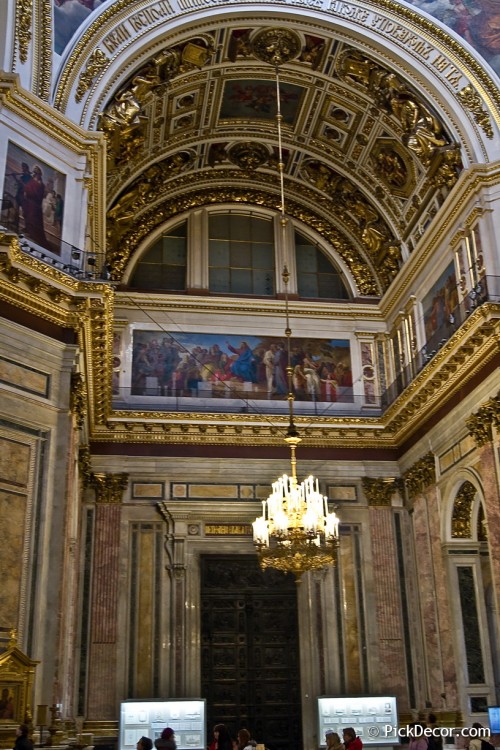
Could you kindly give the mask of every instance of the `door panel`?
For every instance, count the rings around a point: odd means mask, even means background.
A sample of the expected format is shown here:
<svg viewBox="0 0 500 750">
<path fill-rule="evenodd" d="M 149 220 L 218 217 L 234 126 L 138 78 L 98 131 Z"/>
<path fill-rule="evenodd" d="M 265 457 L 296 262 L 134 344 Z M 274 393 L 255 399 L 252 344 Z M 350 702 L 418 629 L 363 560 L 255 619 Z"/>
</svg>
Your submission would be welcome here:
<svg viewBox="0 0 500 750">
<path fill-rule="evenodd" d="M 207 700 L 208 735 L 210 739 L 213 725 L 219 722 L 226 724 L 234 736 L 240 727 L 248 728 L 254 739 L 272 750 L 298 750 L 302 747 L 297 598 L 296 581 L 290 576 L 272 570 L 260 571 L 256 556 L 218 556 L 206 555 L 201 560 L 202 656 L 202 694 Z"/>
</svg>

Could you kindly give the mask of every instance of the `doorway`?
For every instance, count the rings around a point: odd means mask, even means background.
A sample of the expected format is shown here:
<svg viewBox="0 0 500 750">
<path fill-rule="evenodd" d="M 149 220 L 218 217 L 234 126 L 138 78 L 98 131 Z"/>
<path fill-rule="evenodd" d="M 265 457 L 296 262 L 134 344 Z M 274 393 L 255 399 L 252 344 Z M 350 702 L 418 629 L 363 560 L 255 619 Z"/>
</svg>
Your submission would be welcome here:
<svg viewBox="0 0 500 750">
<path fill-rule="evenodd" d="M 256 556 L 223 556 L 207 555 L 201 557 L 201 672 L 202 694 L 207 700 L 208 737 L 211 741 L 212 727 L 217 723 L 224 723 L 234 737 L 240 728 L 247 728 L 256 742 L 262 743 L 271 750 L 300 750 L 302 742 L 297 593 L 294 577 L 273 570 L 261 571 Z"/>
</svg>

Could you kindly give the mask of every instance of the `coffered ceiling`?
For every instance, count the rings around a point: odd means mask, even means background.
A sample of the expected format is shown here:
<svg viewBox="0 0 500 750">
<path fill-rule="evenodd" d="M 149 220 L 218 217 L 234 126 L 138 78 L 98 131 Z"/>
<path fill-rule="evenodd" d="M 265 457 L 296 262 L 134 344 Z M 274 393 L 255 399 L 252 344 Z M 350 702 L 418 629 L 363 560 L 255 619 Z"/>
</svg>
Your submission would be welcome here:
<svg viewBox="0 0 500 750">
<path fill-rule="evenodd" d="M 354 277 L 360 295 L 382 295 L 415 245 L 460 174 L 462 163 L 460 147 L 434 102 L 379 55 L 369 54 L 331 33 L 311 35 L 306 27 L 220 23 L 211 33 L 193 34 L 174 45 L 165 44 L 119 83 L 98 116 L 96 125 L 106 133 L 108 145 L 107 214 L 107 244 L 115 279 L 120 279 L 132 254 L 156 227 L 182 212 L 198 206 L 229 202 L 279 208 L 278 141 L 276 114 L 276 74 L 277 70 L 283 120 L 283 148 L 287 213 L 315 229 L 342 258 Z"/>
</svg>

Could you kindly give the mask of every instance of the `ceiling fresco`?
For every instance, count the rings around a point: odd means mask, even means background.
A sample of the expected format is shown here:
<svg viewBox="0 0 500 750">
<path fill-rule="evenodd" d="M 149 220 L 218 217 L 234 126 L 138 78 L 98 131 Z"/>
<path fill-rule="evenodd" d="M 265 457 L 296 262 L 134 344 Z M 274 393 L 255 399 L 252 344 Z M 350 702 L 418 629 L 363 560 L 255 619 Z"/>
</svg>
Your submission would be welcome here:
<svg viewBox="0 0 500 750">
<path fill-rule="evenodd" d="M 195 36 L 151 56 L 117 88 L 97 117 L 97 127 L 106 133 L 108 148 L 108 247 L 114 278 L 120 279 L 131 256 L 150 233 L 173 216 L 196 206 L 227 202 L 256 204 L 279 209 L 278 146 L 276 115 L 276 69 L 269 51 L 282 44 L 288 56 L 279 62 L 280 98 L 283 114 L 283 152 L 288 214 L 316 229 L 348 265 L 361 295 L 380 295 L 385 291 L 460 175 L 462 164 L 459 145 L 428 101 L 393 70 L 333 36 L 311 37 L 294 28 L 240 27 L 226 22 L 209 34 Z"/>
<path fill-rule="evenodd" d="M 410 4 L 427 13 L 464 39 L 469 44 L 485 59 L 500 77 L 500 9 L 498 0 L 410 0 Z M 92 13 L 96 14 L 103 5 L 109 6 L 114 0 L 53 0 L 54 16 L 54 48 L 56 53 L 61 55 L 75 33 L 85 24 Z M 238 40 L 233 43 L 237 46 Z"/>
</svg>

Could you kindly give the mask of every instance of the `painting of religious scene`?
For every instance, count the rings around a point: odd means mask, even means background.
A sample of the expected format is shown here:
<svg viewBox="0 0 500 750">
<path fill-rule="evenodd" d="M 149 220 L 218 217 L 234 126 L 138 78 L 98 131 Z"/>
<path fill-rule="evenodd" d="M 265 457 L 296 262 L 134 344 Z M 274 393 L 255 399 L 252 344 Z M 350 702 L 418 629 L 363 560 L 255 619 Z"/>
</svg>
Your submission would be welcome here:
<svg viewBox="0 0 500 750">
<path fill-rule="evenodd" d="M 413 5 L 425 11 L 454 31 L 473 47 L 490 65 L 496 73 L 500 76 L 500 3 L 496 0 L 409 0 Z"/>
<path fill-rule="evenodd" d="M 148 331 L 134 331 L 133 341 L 131 394 L 185 397 L 214 398 L 277 399 L 286 401 L 289 390 L 287 369 L 288 361 L 287 342 L 282 338 L 266 336 L 242 336 L 199 333 L 175 333 Z M 332 339 L 293 338 L 290 342 L 290 362 L 292 369 L 292 388 L 297 401 L 314 401 L 331 402 L 352 400 L 352 379 L 350 345 L 349 341 Z"/>
<path fill-rule="evenodd" d="M 66 46 L 78 28 L 84 24 L 90 14 L 104 4 L 112 2 L 114 0 L 53 0 L 54 51 L 59 55 L 62 54 Z"/>
<path fill-rule="evenodd" d="M 277 112 L 276 97 L 276 83 L 272 81 L 244 79 L 225 82 L 223 97 L 219 116 L 223 119 L 240 119 L 257 118 L 267 120 L 275 120 Z M 299 107 L 301 96 L 304 90 L 302 87 L 286 83 L 280 83 L 281 112 L 283 121 L 290 125 L 294 123 Z"/>
<path fill-rule="evenodd" d="M 66 177 L 60 172 L 9 141 L 8 147 L 3 189 L 2 216 L 2 223 L 15 232 L 23 235 L 28 241 L 60 255 L 63 223 Z"/>
<path fill-rule="evenodd" d="M 0 720 L 16 721 L 16 709 L 19 687 L 18 685 L 14 685 L 8 686 L 4 685 L 1 687 L 0 698 Z"/>
<path fill-rule="evenodd" d="M 459 303 L 458 294 L 457 282 L 454 264 L 451 263 L 422 300 L 426 342 L 428 343 L 432 341 L 433 336 L 444 330 L 450 323 L 450 317 Z"/>
</svg>

